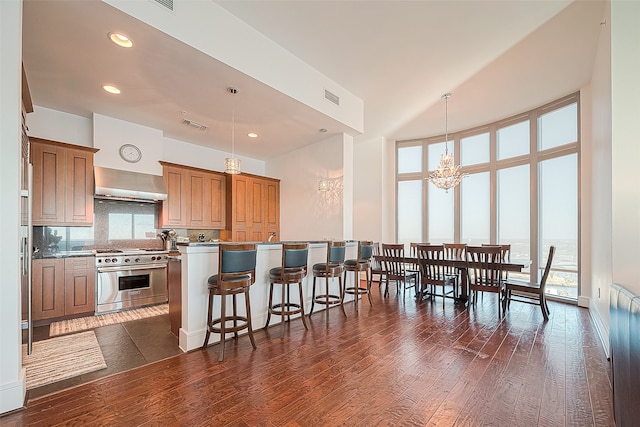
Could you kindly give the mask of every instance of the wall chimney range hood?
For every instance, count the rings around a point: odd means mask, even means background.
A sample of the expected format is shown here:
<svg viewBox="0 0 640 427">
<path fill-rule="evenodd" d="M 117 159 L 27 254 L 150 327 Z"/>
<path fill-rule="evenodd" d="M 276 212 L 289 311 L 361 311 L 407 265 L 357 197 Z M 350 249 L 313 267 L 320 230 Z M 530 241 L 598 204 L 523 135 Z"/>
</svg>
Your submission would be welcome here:
<svg viewBox="0 0 640 427">
<path fill-rule="evenodd" d="M 167 200 L 167 190 L 162 176 L 134 172 L 101 167 L 94 167 L 95 189 L 95 198 L 105 198 L 142 201 L 151 202 Z"/>
</svg>

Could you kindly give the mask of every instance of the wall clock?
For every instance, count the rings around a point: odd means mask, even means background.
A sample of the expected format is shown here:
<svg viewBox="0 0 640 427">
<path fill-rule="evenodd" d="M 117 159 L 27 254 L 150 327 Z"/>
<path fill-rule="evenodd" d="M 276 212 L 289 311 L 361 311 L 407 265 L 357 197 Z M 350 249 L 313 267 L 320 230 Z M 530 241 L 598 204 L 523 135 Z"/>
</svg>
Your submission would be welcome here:
<svg viewBox="0 0 640 427">
<path fill-rule="evenodd" d="M 137 162 L 141 159 L 142 155 L 141 150 L 137 146 L 130 144 L 125 144 L 120 147 L 119 152 L 122 159 L 128 162 L 133 163 Z"/>
</svg>

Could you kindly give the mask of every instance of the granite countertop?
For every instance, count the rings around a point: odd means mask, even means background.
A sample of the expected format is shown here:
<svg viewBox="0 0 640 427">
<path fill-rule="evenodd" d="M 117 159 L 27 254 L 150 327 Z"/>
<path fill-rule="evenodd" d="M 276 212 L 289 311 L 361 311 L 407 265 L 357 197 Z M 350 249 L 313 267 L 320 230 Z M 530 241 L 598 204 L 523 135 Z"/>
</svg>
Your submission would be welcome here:
<svg viewBox="0 0 640 427">
<path fill-rule="evenodd" d="M 33 255 L 33 259 L 43 259 L 62 258 L 81 257 L 94 256 L 95 254 L 90 250 L 81 250 L 77 251 L 69 251 L 47 252 L 37 252 Z"/>
<path fill-rule="evenodd" d="M 267 242 L 269 241 L 255 242 L 228 242 L 224 241 L 208 242 L 180 242 L 176 244 L 179 246 L 200 247 L 204 246 L 205 247 L 210 246 L 215 247 L 222 243 L 222 244 L 231 243 L 231 244 L 236 243 L 240 244 L 245 243 L 253 243 L 261 245 L 280 245 L 286 243 L 303 243 L 318 244 L 327 243 L 327 240 L 304 240 L 302 241 L 275 241 Z M 357 240 L 343 240 L 347 243 L 357 242 Z"/>
</svg>

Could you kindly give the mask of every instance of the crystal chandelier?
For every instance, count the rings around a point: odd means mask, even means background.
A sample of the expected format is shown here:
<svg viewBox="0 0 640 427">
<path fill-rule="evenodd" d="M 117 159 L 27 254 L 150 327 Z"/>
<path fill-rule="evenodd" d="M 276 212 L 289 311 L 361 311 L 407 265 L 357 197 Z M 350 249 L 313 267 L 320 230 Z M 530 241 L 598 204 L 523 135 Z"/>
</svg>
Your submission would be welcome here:
<svg viewBox="0 0 640 427">
<path fill-rule="evenodd" d="M 231 139 L 232 143 L 231 152 L 231 157 L 225 158 L 225 167 L 224 172 L 230 174 L 241 174 L 240 163 L 240 159 L 235 158 L 234 154 L 235 144 L 235 103 L 232 109 L 232 137 Z M 233 95 L 237 94 L 238 90 L 236 87 L 230 87 L 226 90 Z"/>
<path fill-rule="evenodd" d="M 467 174 L 461 172 L 461 165 L 454 165 L 453 154 L 448 152 L 448 100 L 451 96 L 451 93 L 447 93 L 441 96 L 445 101 L 445 152 L 441 156 L 439 166 L 436 170 L 430 171 L 427 179 L 438 188 L 443 189 L 447 192 L 451 188 L 456 187 Z"/>
</svg>

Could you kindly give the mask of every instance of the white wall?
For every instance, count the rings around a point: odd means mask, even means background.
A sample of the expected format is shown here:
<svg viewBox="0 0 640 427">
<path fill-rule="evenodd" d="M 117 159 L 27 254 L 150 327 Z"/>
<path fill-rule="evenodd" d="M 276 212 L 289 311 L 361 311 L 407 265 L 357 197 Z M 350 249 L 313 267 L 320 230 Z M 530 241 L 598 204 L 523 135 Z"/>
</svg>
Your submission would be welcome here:
<svg viewBox="0 0 640 427">
<path fill-rule="evenodd" d="M 37 137 L 82 146 L 93 147 L 93 123 L 92 119 L 34 105 L 34 112 L 28 115 L 28 133 L 30 137 Z"/>
<path fill-rule="evenodd" d="M 332 192 L 319 192 L 317 183 L 319 179 L 341 180 L 344 175 L 343 148 L 345 139 L 341 134 L 289 153 L 267 162 L 266 167 L 267 175 L 281 180 L 280 191 L 280 233 L 279 240 L 301 240 L 338 239 L 344 238 L 343 221 L 343 195 Z"/>
<path fill-rule="evenodd" d="M 354 178 L 353 217 L 353 235 L 355 240 L 369 240 L 381 242 L 383 238 L 382 231 L 382 220 L 384 211 L 383 194 L 383 153 L 385 141 L 382 137 L 368 138 L 362 136 L 354 138 Z"/>
<path fill-rule="evenodd" d="M 638 140 L 640 133 L 640 56 L 639 52 L 640 40 L 640 26 L 638 22 L 640 15 L 640 1 L 611 1 L 611 69 L 612 165 L 612 216 L 613 282 L 622 285 L 635 294 L 640 295 L 640 272 L 638 265 L 640 234 L 640 145 Z"/>
<path fill-rule="evenodd" d="M 612 132 L 611 101 L 611 34 L 610 3 L 606 4 L 605 12 L 606 25 L 601 25 L 601 32 L 591 80 L 590 104 L 584 103 L 582 109 L 591 108 L 591 164 L 589 181 L 591 198 L 591 221 L 589 225 L 583 221 L 583 236 L 590 233 L 591 260 L 590 279 L 590 292 L 588 295 L 583 288 L 583 295 L 590 297 L 590 311 L 606 349 L 608 349 L 609 313 L 609 292 L 612 282 L 612 186 L 611 182 L 612 172 L 612 149 L 611 136 Z M 587 178 L 583 174 L 583 181 Z"/>
<path fill-rule="evenodd" d="M 13 0 L 2 0 L 0 4 L 0 50 L 2 57 L 0 64 L 0 187 L 0 223 L 3 227 L 3 238 L 4 244 L 0 246 L 0 275 L 2 282 L 0 289 L 0 342 L 2 346 L 0 350 L 0 414 L 21 407 L 24 401 L 26 390 L 25 372 L 22 366 L 21 339 L 21 306 L 19 258 L 20 224 L 20 177 L 21 118 L 21 60 L 22 2 Z"/>
</svg>

